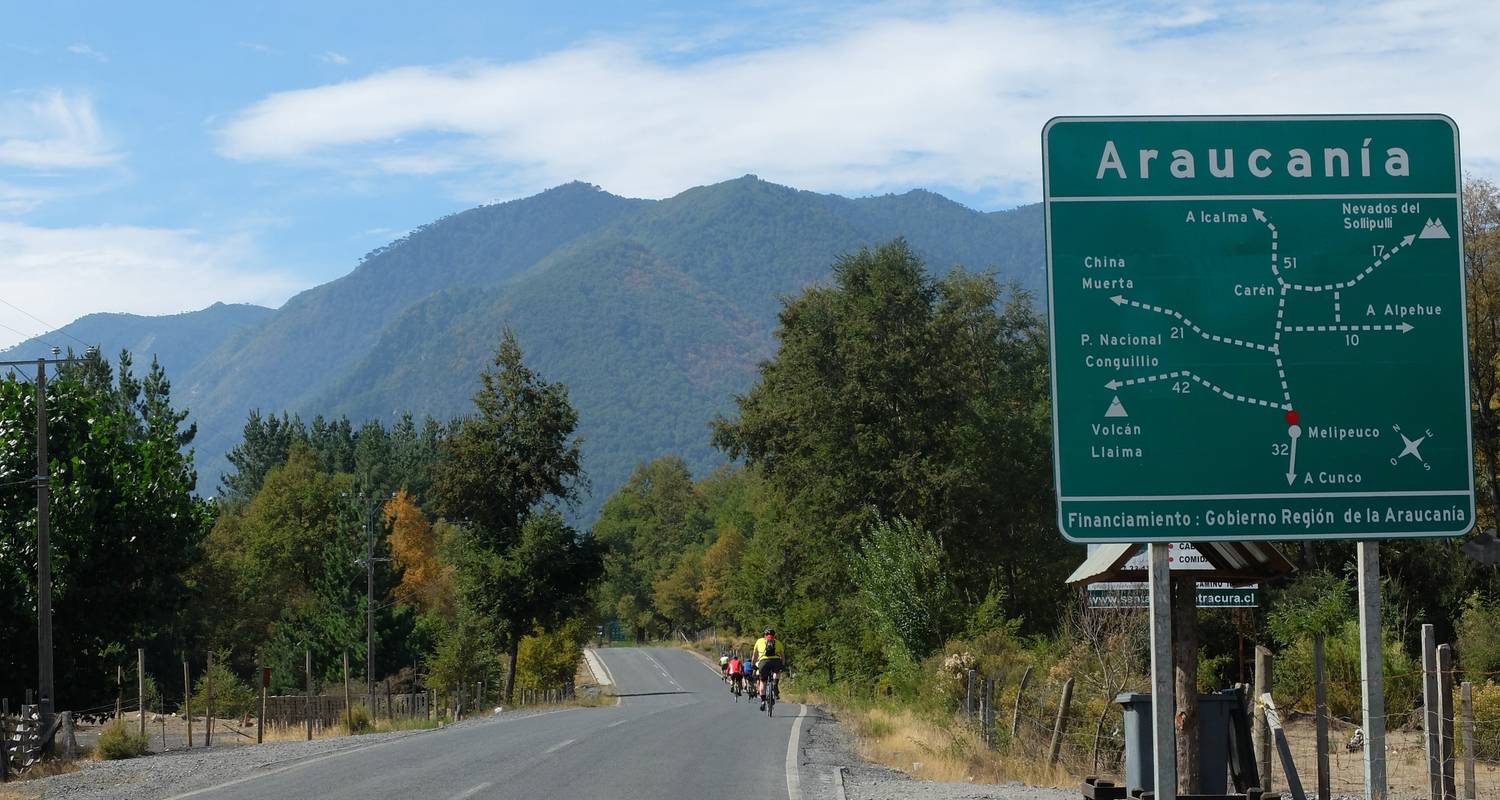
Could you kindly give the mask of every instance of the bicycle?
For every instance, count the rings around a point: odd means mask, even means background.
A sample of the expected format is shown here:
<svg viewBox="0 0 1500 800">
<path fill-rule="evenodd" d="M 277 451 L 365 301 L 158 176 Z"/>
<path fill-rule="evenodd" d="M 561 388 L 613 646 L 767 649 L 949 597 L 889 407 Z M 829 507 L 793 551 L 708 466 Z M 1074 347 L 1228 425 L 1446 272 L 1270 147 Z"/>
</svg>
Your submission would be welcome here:
<svg viewBox="0 0 1500 800">
<path fill-rule="evenodd" d="M 777 669 L 772 671 L 769 677 L 765 682 L 766 686 L 762 697 L 768 717 L 774 717 L 774 706 L 779 697 L 779 682 L 781 670 Z"/>
</svg>

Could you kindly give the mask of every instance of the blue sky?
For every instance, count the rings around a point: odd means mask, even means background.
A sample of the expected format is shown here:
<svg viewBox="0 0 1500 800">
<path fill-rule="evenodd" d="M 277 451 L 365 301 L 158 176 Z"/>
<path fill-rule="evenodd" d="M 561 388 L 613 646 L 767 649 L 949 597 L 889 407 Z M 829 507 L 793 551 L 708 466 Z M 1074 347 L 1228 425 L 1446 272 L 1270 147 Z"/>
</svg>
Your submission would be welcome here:
<svg viewBox="0 0 1500 800">
<path fill-rule="evenodd" d="M 986 211 L 1040 199 L 1038 133 L 1057 114 L 1445 112 L 1460 121 L 1468 169 L 1494 177 L 1500 164 L 1500 106 L 1487 82 L 1500 71 L 1500 13 L 1484 2 L 1374 0 L 1360 3 L 935 3 L 710 5 L 700 2 L 554 4 L 444 3 L 125 4 L 48 2 L 9 7 L 0 26 L 0 301 L 0 317 L 0 347 L 95 310 L 171 314 L 222 300 L 278 305 L 295 292 L 347 273 L 362 254 L 444 214 L 581 179 L 629 196 L 659 197 L 749 172 L 796 187 L 858 195 L 927 187 Z"/>
</svg>

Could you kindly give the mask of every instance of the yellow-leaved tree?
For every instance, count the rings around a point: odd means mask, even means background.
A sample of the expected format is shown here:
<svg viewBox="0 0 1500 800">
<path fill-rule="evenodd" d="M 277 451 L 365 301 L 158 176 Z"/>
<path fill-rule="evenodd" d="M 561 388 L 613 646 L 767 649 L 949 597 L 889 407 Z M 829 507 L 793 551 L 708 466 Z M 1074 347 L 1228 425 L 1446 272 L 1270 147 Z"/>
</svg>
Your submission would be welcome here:
<svg viewBox="0 0 1500 800">
<path fill-rule="evenodd" d="M 399 599 L 416 604 L 423 612 L 437 611 L 449 618 L 454 612 L 453 569 L 441 556 L 441 528 L 446 526 L 441 522 L 434 526 L 405 490 L 401 490 L 385 505 L 386 524 L 390 530 L 389 541 L 394 562 L 402 571 L 402 580 L 397 592 Z"/>
</svg>

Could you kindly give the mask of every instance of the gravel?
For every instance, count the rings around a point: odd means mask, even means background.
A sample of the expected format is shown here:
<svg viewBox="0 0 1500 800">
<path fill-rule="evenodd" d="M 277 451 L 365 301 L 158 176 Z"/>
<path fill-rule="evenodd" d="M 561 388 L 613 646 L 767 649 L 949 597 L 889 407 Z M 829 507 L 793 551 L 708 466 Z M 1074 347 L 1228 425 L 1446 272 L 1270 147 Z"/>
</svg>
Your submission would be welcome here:
<svg viewBox="0 0 1500 800">
<path fill-rule="evenodd" d="M 210 749 L 177 750 L 136 759 L 113 761 L 81 761 L 81 769 L 70 773 L 8 784 L 0 792 L 0 800 L 40 798 L 63 800 L 154 800 L 235 779 L 261 770 L 287 766 L 301 760 L 339 751 L 365 747 L 387 741 L 431 733 L 434 729 L 369 734 L 307 741 L 274 742 L 257 745 L 217 745 Z M 477 717 L 451 725 L 445 728 L 476 726 L 494 721 L 494 717 Z M 541 713 L 549 709 L 539 708 L 508 712 L 502 718 L 509 719 Z"/>
<path fill-rule="evenodd" d="M 836 798 L 840 767 L 844 794 L 847 800 L 1062 800 L 1079 800 L 1081 794 L 1076 791 L 1034 787 L 1015 782 L 1000 785 L 934 782 L 917 780 L 897 770 L 866 762 L 857 755 L 855 739 L 838 721 L 830 710 L 816 706 L 810 709 L 804 725 L 801 760 L 805 798 Z"/>
</svg>

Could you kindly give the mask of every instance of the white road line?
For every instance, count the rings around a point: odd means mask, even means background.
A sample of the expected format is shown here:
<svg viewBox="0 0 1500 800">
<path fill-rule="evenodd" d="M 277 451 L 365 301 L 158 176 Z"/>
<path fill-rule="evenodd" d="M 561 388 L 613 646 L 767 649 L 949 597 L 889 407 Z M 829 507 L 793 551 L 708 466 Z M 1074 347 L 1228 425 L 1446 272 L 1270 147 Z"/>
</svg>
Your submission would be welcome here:
<svg viewBox="0 0 1500 800">
<path fill-rule="evenodd" d="M 621 725 L 625 724 L 631 720 L 623 719 L 610 723 L 604 727 L 608 728 L 612 728 Z"/>
<path fill-rule="evenodd" d="M 603 659 L 594 648 L 586 648 L 584 652 L 585 658 L 596 680 L 602 685 L 614 685 L 614 679 Z"/>
<path fill-rule="evenodd" d="M 648 653 L 641 653 L 653 664 L 668 681 L 671 685 L 681 691 L 682 687 L 677 683 L 660 663 L 652 656 Z"/>
<path fill-rule="evenodd" d="M 846 793 L 844 783 L 844 767 L 840 766 L 834 770 L 834 788 L 835 800 L 846 800 Z"/>
<path fill-rule="evenodd" d="M 246 783 L 251 781 L 284 773 L 324 761 L 405 741 L 413 736 L 436 734 L 455 729 L 450 727 L 413 732 L 409 735 L 361 746 L 352 747 L 301 761 L 282 767 L 252 774 L 211 786 L 171 796 L 164 800 L 184 800 Z M 560 709 L 523 716 L 513 721 L 519 723 L 528 720 L 577 709 Z"/>
<path fill-rule="evenodd" d="M 372 749 L 403 741 L 408 737 L 402 737 L 381 742 L 350 748 L 297 762 L 286 766 L 257 773 L 211 786 L 172 796 L 165 800 L 183 800 L 232 787 L 258 779 L 277 775 L 331 759 Z"/>
<path fill-rule="evenodd" d="M 576 738 L 570 738 L 559 743 L 551 747 L 544 751 L 544 754 L 550 754 L 562 749 L 572 744 L 577 741 Z"/>
<path fill-rule="evenodd" d="M 802 800 L 800 784 L 800 736 L 803 719 L 807 712 L 807 706 L 804 704 L 795 720 L 789 739 L 786 757 L 786 780 L 789 800 Z"/>
<path fill-rule="evenodd" d="M 465 800 L 492 786 L 492 782 L 486 782 L 473 787 L 455 796 L 450 800 Z"/>
</svg>

